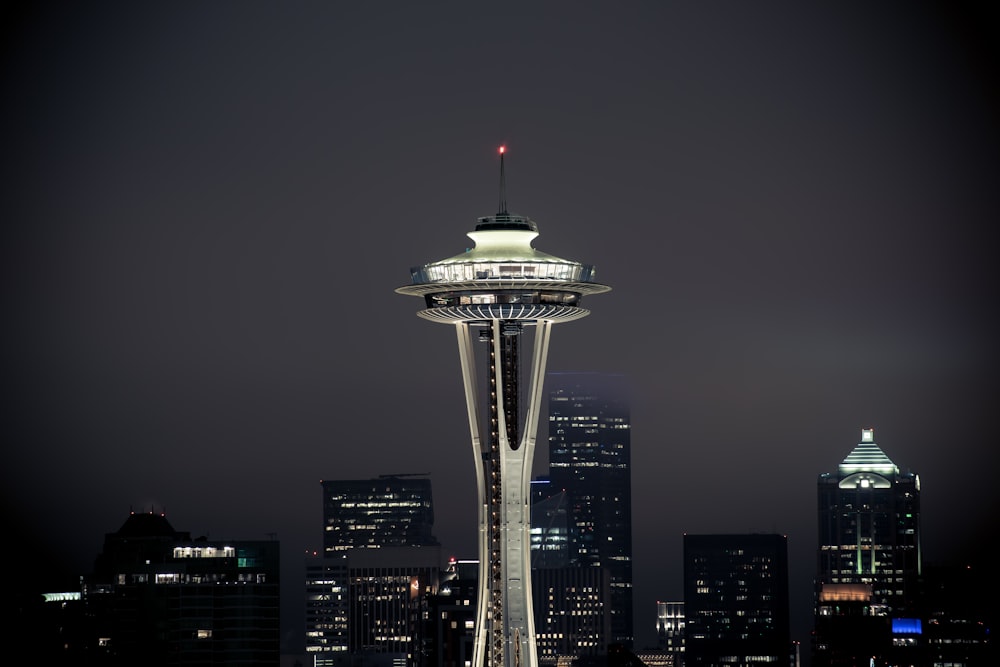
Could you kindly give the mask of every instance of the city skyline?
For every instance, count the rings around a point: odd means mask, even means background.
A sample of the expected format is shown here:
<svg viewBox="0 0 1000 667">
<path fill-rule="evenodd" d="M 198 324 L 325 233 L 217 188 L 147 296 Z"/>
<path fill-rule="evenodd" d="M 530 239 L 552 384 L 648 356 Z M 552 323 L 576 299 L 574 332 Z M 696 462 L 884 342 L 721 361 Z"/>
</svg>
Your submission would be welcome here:
<svg viewBox="0 0 1000 667">
<path fill-rule="evenodd" d="M 615 286 L 590 317 L 555 328 L 549 370 L 622 373 L 632 379 L 633 544 L 637 647 L 655 643 L 655 601 L 679 599 L 682 533 L 787 533 L 794 637 L 802 641 L 816 563 L 816 475 L 835 470 L 866 427 L 875 429 L 881 449 L 904 470 L 921 474 L 924 557 L 931 562 L 976 556 L 997 513 L 992 435 L 999 339 L 994 229 L 999 204 L 995 21 L 984 7 L 893 4 L 875 6 L 719 5 L 428 7 L 277 6 L 254 2 L 185 7 L 162 4 L 32 5 L 4 9 L 2 83 L 4 262 L 5 518 L 33 561 L 74 572 L 86 569 L 129 508 L 157 507 L 194 534 L 249 539 L 277 531 L 286 581 L 302 580 L 300 553 L 320 547 L 320 480 L 428 471 L 434 479 L 437 537 L 458 558 L 476 553 L 460 364 L 447 334 L 414 321 L 413 304 L 393 293 L 413 263 L 461 251 L 469 221 L 493 210 L 496 199 L 495 146 L 506 143 L 510 209 L 538 221 L 545 249 L 596 264 L 599 281 Z"/>
<path fill-rule="evenodd" d="M 824 529 L 816 551 L 819 557 L 817 633 L 810 644 L 823 647 L 822 662 L 832 642 L 837 651 L 860 651 L 866 662 L 873 652 L 886 659 L 889 622 L 892 618 L 893 647 L 913 658 L 928 650 L 944 659 L 988 660 L 993 651 L 988 644 L 973 645 L 988 639 L 996 615 L 988 612 L 991 597 L 983 595 L 990 567 L 971 567 L 958 563 L 933 563 L 925 578 L 920 577 L 919 482 L 915 474 L 899 476 L 899 469 L 877 446 L 872 429 L 863 429 L 860 441 L 838 466 L 839 478 L 820 474 L 818 511 L 821 525 L 841 525 L 844 533 L 834 538 Z M 454 572 L 458 559 L 444 558 L 433 532 L 432 482 L 425 473 L 396 474 L 364 480 L 323 480 L 323 556 L 315 552 L 306 560 L 306 582 L 307 655 L 323 664 L 334 664 L 341 651 L 416 652 L 442 650 L 440 633 L 415 627 L 412 604 L 429 605 L 433 625 L 442 627 L 434 610 L 439 603 L 473 622 L 473 609 L 459 611 L 475 594 L 475 583 L 465 589 L 465 602 L 448 603 L 449 591 L 437 599 L 439 576 Z M 687 628 L 703 641 L 737 621 L 717 616 L 720 609 L 742 618 L 749 600 L 765 601 L 742 622 L 781 632 L 769 638 L 769 652 L 801 654 L 798 640 L 788 644 L 789 607 L 786 535 L 757 533 L 704 535 L 684 533 L 684 602 L 657 603 L 657 632 L 662 643 L 662 622 L 670 615 L 665 606 L 673 605 L 683 615 L 688 607 Z M 125 587 L 144 581 L 169 598 L 173 586 L 199 585 L 199 579 L 188 581 L 184 572 L 165 569 L 159 558 L 145 559 L 135 545 L 126 548 L 132 559 L 128 564 L 108 556 L 108 541 L 138 544 L 144 538 L 156 553 L 173 550 L 175 558 L 227 555 L 242 554 L 247 544 L 268 544 L 272 560 L 274 651 L 277 647 L 278 625 L 277 558 L 279 542 L 271 534 L 268 541 L 223 540 L 210 547 L 206 537 L 191 538 L 190 533 L 173 531 L 164 514 L 132 512 L 120 531 L 106 534 L 104 551 L 96 559 L 94 572 L 80 575 L 90 583 L 82 589 L 87 607 L 106 609 L 101 601 L 113 591 L 112 580 Z M 575 372 L 570 378 L 557 377 L 550 394 L 554 401 L 549 422 L 558 425 L 549 443 L 558 453 L 574 441 L 580 445 L 581 466 L 595 472 L 593 452 L 588 452 L 587 431 L 596 437 L 609 469 L 618 468 L 608 456 L 628 458 L 628 446 L 616 454 L 620 435 L 612 433 L 628 423 L 627 408 L 595 382 L 599 378 L 617 386 L 622 377 Z M 590 617 L 565 624 L 560 612 L 544 621 L 541 632 L 569 632 L 570 647 L 582 638 L 583 657 L 604 654 L 613 625 L 600 609 L 621 604 L 608 599 L 614 576 L 609 568 L 573 565 L 564 553 L 560 563 L 532 565 L 532 581 L 541 585 L 544 610 L 535 609 L 536 619 L 566 606 L 588 608 Z M 619 483 L 601 484 L 567 503 L 572 520 L 549 534 L 555 544 L 569 536 L 569 544 L 578 541 L 565 531 L 568 524 L 584 530 L 593 516 L 578 505 L 609 501 L 590 494 L 621 494 Z M 59 650 L 45 631 L 61 624 L 28 601 L 19 587 L 14 597 L 25 602 L 16 617 L 30 636 L 39 636 L 39 649 Z M 553 634 L 539 635 L 539 654 L 572 655 L 575 649 L 560 648 Z M 64 631 L 74 654 L 84 649 L 86 631 L 73 623 Z M 732 649 L 759 655 L 763 648 L 750 643 L 739 649 L 702 643 L 700 652 L 731 654 Z M 57 594 L 71 600 L 78 583 L 67 583 L 66 588 L 40 588 L 47 599 Z M 585 490 L 589 473 L 582 469 L 583 477 L 563 480 L 570 492 Z M 111 644 L 125 646 L 141 629 L 114 633 Z M 110 562 L 144 573 L 139 580 L 107 567 Z M 533 501 L 550 498 L 551 490 L 532 490 Z M 912 641 L 915 628 L 918 636 L 922 618 L 930 636 Z M 413 602 L 417 582 L 425 582 L 421 603 Z M 873 552 L 852 548 L 866 542 L 882 555 L 876 560 Z M 830 634 L 841 616 L 849 624 L 838 634 Z M 368 624 L 350 622 L 356 616 L 370 618 L 381 631 Z M 398 609 L 386 604 L 386 595 L 400 596 Z M 604 423 L 613 431 L 596 435 L 592 427 Z M 594 554 L 589 548 L 569 549 L 589 559 Z M 476 575 L 478 561 L 462 560 L 473 567 L 462 576 Z M 730 644 L 749 628 L 731 629 Z M 855 606 L 834 611 L 830 601 Z M 78 617 L 80 608 L 75 605 L 64 620 Z M 771 556 L 764 558 L 758 547 L 767 543 Z M 151 567 L 157 574 L 156 583 L 145 580 Z M 963 618 L 987 622 L 977 629 Z M 532 529 L 532 554 L 540 546 Z M 759 575 L 747 576 L 747 567 L 760 568 Z M 714 631 L 699 625 L 701 621 L 719 626 Z M 600 545 L 604 532 L 599 528 L 594 535 Z M 475 642 L 467 634 L 469 656 Z M 706 586 L 706 580 L 716 578 L 716 587 Z M 93 588 L 95 578 L 109 582 Z M 204 632 L 211 632 L 211 621 L 205 621 Z M 694 646 L 688 646 L 688 659 L 693 659 Z M 698 546 L 693 561 L 691 547 L 697 541 Z M 870 604 L 873 613 L 859 613 Z M 860 502 L 857 494 L 873 495 Z M 291 660 L 299 652 L 286 650 Z M 539 484 L 551 484 L 547 475 Z M 907 600 L 889 600 L 897 594 Z M 428 646 L 428 636 L 438 636 Z M 897 644 L 897 630 L 904 638 Z M 753 592 L 754 585 L 767 587 Z M 229 561 L 231 567 L 243 557 Z M 567 433 L 579 428 L 578 436 Z M 399 629 L 386 632 L 391 624 Z M 315 653 L 322 647 L 331 652 Z M 873 644 L 859 648 L 862 641 Z"/>
<path fill-rule="evenodd" d="M 388 474 L 382 474 L 373 479 L 335 480 L 323 480 L 321 484 L 324 491 L 321 505 L 329 505 L 329 489 L 350 486 L 361 488 L 368 487 L 381 481 L 398 483 L 405 478 L 415 478 L 412 485 L 424 487 L 427 500 L 431 498 L 431 476 L 427 473 L 412 473 L 399 472 Z M 792 627 L 798 629 L 800 635 L 808 638 L 808 632 L 812 629 L 813 617 L 803 612 L 807 605 L 813 602 L 811 592 L 807 601 L 803 588 L 798 597 L 791 595 L 790 614 L 792 618 Z M 301 582 L 297 580 L 290 583 L 286 581 L 282 588 L 282 609 L 291 607 L 296 612 L 295 606 L 304 604 L 306 596 L 299 590 Z M 858 443 L 851 449 L 839 466 L 841 470 L 858 456 L 858 451 L 866 447 L 876 447 L 872 429 L 862 429 Z M 975 563 L 974 571 L 981 572 L 989 571 L 984 566 L 988 557 L 984 554 L 976 554 L 976 558 L 971 558 L 966 561 L 956 560 L 936 560 L 929 563 L 933 567 L 947 566 L 952 567 L 968 563 Z M 61 577 L 40 576 L 37 581 L 72 583 L 78 576 L 90 574 L 91 570 L 85 569 L 74 572 L 64 571 Z M 635 622 L 639 627 L 648 622 L 656 622 L 662 600 L 657 600 L 654 611 L 637 609 Z M 465 559 L 474 555 L 445 550 L 438 550 L 440 557 L 438 565 L 443 571 L 451 559 Z M 163 509 L 150 506 L 150 508 L 131 509 L 130 514 L 148 513 L 169 520 L 170 518 Z M 323 548 L 318 549 L 311 554 L 305 554 L 307 566 L 320 553 L 326 552 L 330 555 L 334 553 L 329 545 Z M 670 579 L 675 579 L 677 584 L 683 592 L 685 581 L 683 568 Z M 747 537 L 734 531 L 714 532 L 715 537 Z M 706 532 L 696 530 L 676 536 L 683 546 L 685 539 L 691 534 L 710 535 Z M 655 647 L 656 641 L 645 639 L 641 645 L 637 644 L 636 651 Z M 294 644 L 290 645 L 287 637 L 283 644 L 283 652 L 292 653 L 298 652 Z M 425 535 L 427 543 L 437 549 L 441 546 L 432 535 Z M 802 658 L 805 664 L 809 664 L 811 658 L 806 653 L 809 649 L 804 645 Z M 228 535 L 221 539 L 239 541 L 245 539 L 238 535 Z M 403 526 L 398 526 L 387 536 L 394 537 L 400 530 L 408 530 Z M 793 635 L 793 641 L 806 645 L 806 640 Z M 267 533 L 266 537 L 272 540 L 277 539 L 279 533 Z M 747 535 L 756 535 L 769 536 L 766 532 L 755 531 Z M 990 590 L 990 582 L 982 581 L 984 590 Z M 52 556 L 42 559 L 42 563 L 48 565 Z M 308 572 L 304 581 L 306 589 L 309 585 Z M 365 536 L 375 536 L 379 533 L 369 531 Z M 605 376 L 616 378 L 618 383 L 623 379 L 619 376 Z M 324 544 L 327 539 L 325 535 L 318 543 Z M 884 453 L 877 449 L 878 455 L 885 459 Z M 684 594 L 676 597 L 683 603 Z M 288 622 L 283 622 L 283 628 L 287 631 Z M 424 525 L 424 529 L 429 529 L 432 522 Z M 94 563 L 98 562 L 99 554 L 95 554 Z M 283 562 L 282 569 L 288 568 L 289 564 Z M 562 372 L 550 372 L 550 374 L 562 375 Z M 821 480 L 826 477 L 827 473 L 820 474 Z M 637 632 L 637 636 L 643 637 L 645 633 Z M 292 616 L 298 619 L 299 613 L 293 613 Z M 548 475 L 538 478 L 548 480 Z M 820 546 L 817 541 L 814 551 Z M 578 375 L 581 373 L 574 372 L 569 375 Z M 296 563 L 291 569 L 298 569 Z M 594 375 L 591 373 L 583 373 L 583 375 Z M 323 510 L 324 517 L 328 509 Z M 324 520 L 324 527 L 329 524 Z M 428 516 L 434 516 L 431 511 Z M 454 555 L 446 556 L 449 552 Z M 424 554 L 423 559 L 428 559 Z M 777 537 L 776 534 L 769 537 Z"/>
</svg>

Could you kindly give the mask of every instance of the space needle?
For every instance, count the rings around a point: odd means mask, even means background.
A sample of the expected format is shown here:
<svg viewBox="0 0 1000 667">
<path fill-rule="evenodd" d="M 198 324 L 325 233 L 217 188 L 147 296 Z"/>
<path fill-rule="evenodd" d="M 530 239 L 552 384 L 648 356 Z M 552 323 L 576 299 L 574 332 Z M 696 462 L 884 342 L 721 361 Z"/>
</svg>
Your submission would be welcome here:
<svg viewBox="0 0 1000 667">
<path fill-rule="evenodd" d="M 530 480 L 552 324 L 584 318 L 590 312 L 581 306 L 582 296 L 610 291 L 611 287 L 594 282 L 594 267 L 542 253 L 531 246 L 538 233 L 537 225 L 527 217 L 507 212 L 504 166 L 505 147 L 500 147 L 500 196 L 497 214 L 479 218 L 474 230 L 467 234 L 475 246 L 456 256 L 411 268 L 412 284 L 395 289 L 397 293 L 425 298 L 425 308 L 416 314 L 423 319 L 453 325 L 456 330 L 477 481 L 479 571 L 473 667 L 538 667 L 532 607 L 530 557 Z M 531 363 L 526 365 L 527 391 L 522 390 L 521 336 L 532 349 Z M 481 372 L 489 376 L 481 387 L 477 378 Z M 477 355 L 475 347 L 481 341 L 486 349 Z"/>
</svg>

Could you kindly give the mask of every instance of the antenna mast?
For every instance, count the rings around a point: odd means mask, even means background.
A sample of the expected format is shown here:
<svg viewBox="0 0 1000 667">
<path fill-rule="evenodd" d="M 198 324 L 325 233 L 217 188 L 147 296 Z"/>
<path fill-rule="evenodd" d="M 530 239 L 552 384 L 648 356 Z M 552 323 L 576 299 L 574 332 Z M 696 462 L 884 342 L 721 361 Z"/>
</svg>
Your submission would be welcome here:
<svg viewBox="0 0 1000 667">
<path fill-rule="evenodd" d="M 498 212 L 498 215 L 508 215 L 506 197 L 505 179 L 504 168 L 504 156 L 506 149 L 502 144 L 498 149 L 500 157 L 500 189 L 499 187 L 500 196 Z"/>
</svg>

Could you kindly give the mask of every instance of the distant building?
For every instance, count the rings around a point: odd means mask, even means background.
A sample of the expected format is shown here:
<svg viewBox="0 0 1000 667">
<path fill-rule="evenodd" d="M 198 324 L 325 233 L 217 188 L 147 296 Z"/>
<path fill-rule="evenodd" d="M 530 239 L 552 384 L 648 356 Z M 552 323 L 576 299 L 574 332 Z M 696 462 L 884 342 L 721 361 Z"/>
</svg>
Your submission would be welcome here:
<svg viewBox="0 0 1000 667">
<path fill-rule="evenodd" d="M 419 667 L 426 664 L 431 639 L 426 632 L 429 598 L 438 594 L 440 575 L 441 552 L 439 546 L 412 546 L 375 549 L 356 548 L 347 553 L 349 598 L 348 619 L 349 652 L 353 654 L 394 654 L 405 660 L 407 667 Z"/>
<path fill-rule="evenodd" d="M 669 602 L 657 601 L 657 616 L 656 623 L 658 647 L 662 652 L 673 656 L 673 664 L 680 666 L 683 662 L 685 622 L 684 601 Z"/>
<path fill-rule="evenodd" d="M 438 546 L 438 542 L 432 533 L 434 518 L 431 485 L 431 479 L 422 475 L 407 474 L 403 475 L 384 475 L 374 479 L 352 480 L 322 480 L 323 496 L 323 547 L 325 556 L 333 556 L 353 548 L 380 548 L 390 546 Z"/>
<path fill-rule="evenodd" d="M 893 633 L 893 662 L 897 664 L 917 663 L 968 667 L 1000 665 L 1000 654 L 991 633 L 995 627 L 997 599 L 992 591 L 996 590 L 994 567 L 988 565 L 984 567 L 971 564 L 949 565 L 934 564 L 924 568 L 921 589 L 920 615 L 908 621 L 902 619 L 894 620 Z"/>
<path fill-rule="evenodd" d="M 306 560 L 305 605 L 305 647 L 314 667 L 334 665 L 338 657 L 347 653 L 349 644 L 348 618 L 350 602 L 348 584 L 348 570 L 346 556 L 327 557 L 317 556 Z"/>
<path fill-rule="evenodd" d="M 570 559 L 569 494 L 564 488 L 554 488 L 547 476 L 531 482 L 532 498 L 531 522 L 532 597 L 539 664 L 545 665 L 565 665 L 572 661 L 606 655 L 611 635 L 611 575 L 609 569 L 590 562 L 581 563 Z"/>
<path fill-rule="evenodd" d="M 558 665 L 579 664 L 581 658 L 592 658 L 606 655 L 611 635 L 611 585 L 610 570 L 588 560 L 583 563 L 570 557 L 571 540 L 569 503 L 570 495 L 564 487 L 555 488 L 546 476 L 531 482 L 532 498 L 531 522 L 532 596 L 538 660 L 540 665 Z"/>
<path fill-rule="evenodd" d="M 405 474 L 358 480 L 323 480 L 323 554 L 306 560 L 306 650 L 314 667 L 359 664 L 355 658 L 367 656 L 365 664 L 383 661 L 393 656 L 409 665 L 417 665 L 424 635 L 419 619 L 427 595 L 436 594 L 441 563 L 440 545 L 432 532 L 434 519 L 431 480 L 423 475 Z"/>
<path fill-rule="evenodd" d="M 427 629 L 424 635 L 430 640 L 425 664 L 431 667 L 470 667 L 474 652 L 476 602 L 479 562 L 475 560 L 464 560 L 450 559 L 441 579 L 437 595 L 430 596 Z"/>
<path fill-rule="evenodd" d="M 873 429 L 862 429 L 861 441 L 838 466 L 837 474 L 821 473 L 818 482 L 819 535 L 812 656 L 813 667 L 837 667 L 853 665 L 922 665 L 960 667 L 990 667 L 1000 663 L 990 634 L 995 598 L 983 593 L 994 572 L 965 564 L 924 566 L 921 550 L 920 481 L 916 473 L 902 472 L 875 442 Z"/>
<path fill-rule="evenodd" d="M 31 660 L 35 664 L 88 664 L 91 656 L 103 656 L 108 650 L 98 647 L 91 617 L 82 598 L 83 582 L 79 580 L 73 583 L 56 582 L 54 589 L 44 593 L 36 591 L 16 591 L 5 600 L 9 603 L 6 624 L 8 636 L 15 639 L 19 646 L 30 647 Z M 20 582 L 12 582 L 15 587 Z"/>
<path fill-rule="evenodd" d="M 607 569 L 610 585 L 610 597 L 603 605 L 610 613 L 610 635 L 601 642 L 631 650 L 634 641 L 632 551 L 629 387 L 624 375 L 589 372 L 551 372 L 546 375 L 549 424 L 549 498 L 559 499 L 558 507 L 565 508 L 568 543 L 568 565 L 574 567 L 594 567 Z M 552 528 L 561 518 L 551 502 L 533 507 L 532 526 L 544 530 L 550 545 L 557 534 Z"/>
<path fill-rule="evenodd" d="M 685 664 L 689 667 L 730 665 L 734 667 L 758 663 L 790 665 L 792 651 L 790 636 L 787 537 L 775 534 L 737 534 L 697 535 L 685 534 L 683 539 L 685 634 Z"/>
<path fill-rule="evenodd" d="M 825 473 L 820 475 L 818 484 L 819 546 L 817 579 L 823 584 L 870 584 L 877 615 L 904 611 L 912 604 L 921 572 L 920 521 L 920 480 L 915 473 L 902 473 L 875 443 L 873 429 L 863 429 L 861 441 L 840 464 L 836 474 Z"/>
<path fill-rule="evenodd" d="M 537 568 L 532 571 L 533 600 L 535 612 L 534 622 L 539 663 L 545 665 L 562 664 L 573 659 L 603 656 L 608 653 L 611 624 L 611 615 L 608 603 L 610 596 L 610 573 L 607 568 L 587 566 L 568 566 L 555 568 Z"/>
<path fill-rule="evenodd" d="M 186 532 L 175 531 L 162 514 L 132 513 L 117 532 L 107 534 L 93 574 L 87 578 L 84 597 L 93 635 L 87 658 L 88 664 L 197 665 L 219 664 L 276 665 L 279 659 L 279 542 L 194 539 Z"/>
<path fill-rule="evenodd" d="M 840 464 L 836 473 L 822 473 L 818 480 L 818 547 L 815 615 L 813 639 L 813 662 L 816 667 L 835 666 L 888 655 L 891 649 L 893 618 L 912 618 L 919 613 L 919 589 L 922 566 L 920 534 L 920 480 L 916 474 L 901 471 L 875 443 L 873 429 L 862 429 L 861 440 Z"/>
</svg>

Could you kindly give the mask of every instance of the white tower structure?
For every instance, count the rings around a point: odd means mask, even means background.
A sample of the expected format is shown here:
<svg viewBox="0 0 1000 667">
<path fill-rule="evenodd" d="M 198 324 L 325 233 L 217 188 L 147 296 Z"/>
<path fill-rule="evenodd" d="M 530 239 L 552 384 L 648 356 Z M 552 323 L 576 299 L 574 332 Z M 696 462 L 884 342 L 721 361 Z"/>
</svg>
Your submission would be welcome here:
<svg viewBox="0 0 1000 667">
<path fill-rule="evenodd" d="M 474 231 L 467 233 L 476 246 L 459 255 L 411 269 L 412 284 L 395 289 L 400 294 L 425 297 L 425 308 L 417 313 L 422 319 L 454 325 L 456 329 L 477 480 L 479 531 L 479 575 L 473 667 L 538 667 L 531 595 L 529 489 L 551 328 L 554 323 L 576 320 L 590 313 L 579 305 L 583 296 L 610 291 L 611 287 L 594 282 L 594 266 L 557 258 L 534 249 L 531 244 L 538 235 L 537 225 L 526 217 L 507 212 L 503 160 L 505 149 L 500 147 L 500 202 L 498 214 L 479 218 Z M 518 349 L 522 335 L 533 338 L 527 393 L 521 390 L 521 361 Z M 479 363 L 474 352 L 474 339 L 489 344 Z M 477 366 L 486 371 L 485 394 L 477 381 Z"/>
</svg>

